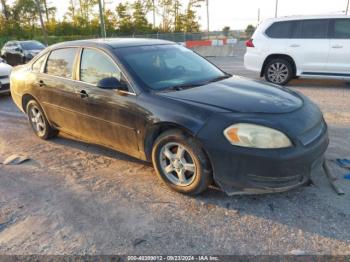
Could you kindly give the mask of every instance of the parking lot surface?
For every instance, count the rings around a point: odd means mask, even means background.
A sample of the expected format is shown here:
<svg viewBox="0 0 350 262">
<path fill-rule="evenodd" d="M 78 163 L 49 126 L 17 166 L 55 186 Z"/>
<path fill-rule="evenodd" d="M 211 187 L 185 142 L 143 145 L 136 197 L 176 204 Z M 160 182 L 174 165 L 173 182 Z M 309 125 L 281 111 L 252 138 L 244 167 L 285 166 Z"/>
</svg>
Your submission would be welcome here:
<svg viewBox="0 0 350 262">
<path fill-rule="evenodd" d="M 313 185 L 283 193 L 254 196 L 237 196 L 229 197 L 213 188 L 199 197 L 188 197 L 171 191 L 159 181 L 150 165 L 117 152 L 97 146 L 75 141 L 64 135 L 49 141 L 42 141 L 34 136 L 24 115 L 17 110 L 10 97 L 3 95 L 0 99 L 0 162 L 12 154 L 26 155 L 32 160 L 20 165 L 0 165 L 0 254 L 213 254 L 350 254 L 350 181 L 343 178 L 347 171 L 330 162 L 331 169 L 346 194 L 340 197 L 332 190 L 322 170 L 313 173 Z M 350 83 L 326 80 L 294 80 L 288 86 L 310 97 L 323 111 L 330 130 L 330 145 L 326 155 L 327 159 L 350 158 Z M 256 79 L 257 74 L 246 71 L 243 66 L 243 48 L 236 51 L 234 57 L 214 57 L 209 59 L 228 72 Z"/>
</svg>

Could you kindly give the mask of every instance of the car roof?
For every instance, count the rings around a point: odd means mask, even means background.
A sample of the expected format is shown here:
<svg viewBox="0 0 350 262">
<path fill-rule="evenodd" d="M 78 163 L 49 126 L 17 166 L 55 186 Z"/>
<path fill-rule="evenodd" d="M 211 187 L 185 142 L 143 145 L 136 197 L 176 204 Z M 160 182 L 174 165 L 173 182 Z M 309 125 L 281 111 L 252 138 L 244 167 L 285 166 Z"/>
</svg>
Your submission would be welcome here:
<svg viewBox="0 0 350 262">
<path fill-rule="evenodd" d="M 346 19 L 350 19 L 350 16 L 344 15 L 340 15 L 340 14 L 338 15 L 314 15 L 296 16 L 287 16 L 275 18 L 266 19 L 265 21 L 275 22 L 278 21 L 285 21 L 302 20 L 321 19 L 340 19 L 344 18 Z"/>
<path fill-rule="evenodd" d="M 96 39 L 80 40 L 64 42 L 56 44 L 50 47 L 53 49 L 65 47 L 76 46 L 108 46 L 112 48 L 131 47 L 139 46 L 156 45 L 174 44 L 174 42 L 163 40 L 155 39 L 133 38 L 105 38 L 101 39 Z"/>
</svg>

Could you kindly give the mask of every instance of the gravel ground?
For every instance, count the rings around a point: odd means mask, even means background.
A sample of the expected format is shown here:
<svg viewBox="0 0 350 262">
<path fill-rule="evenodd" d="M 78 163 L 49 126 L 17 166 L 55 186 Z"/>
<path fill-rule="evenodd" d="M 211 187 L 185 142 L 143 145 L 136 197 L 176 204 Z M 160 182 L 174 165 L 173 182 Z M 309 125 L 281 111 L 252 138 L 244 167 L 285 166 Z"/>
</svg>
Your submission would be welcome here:
<svg viewBox="0 0 350 262">
<path fill-rule="evenodd" d="M 239 196 L 229 197 L 213 188 L 199 197 L 187 197 L 170 191 L 159 181 L 150 165 L 111 150 L 72 140 L 64 135 L 49 141 L 42 141 L 34 137 L 24 116 L 17 110 L 9 97 L 0 97 L 0 162 L 12 153 L 28 155 L 32 160 L 17 166 L 0 165 L 0 254 L 247 254 L 251 255 L 270 254 L 350 254 L 350 181 L 342 178 L 346 171 L 331 164 L 332 170 L 346 194 L 340 197 L 333 192 L 321 169 L 313 174 L 313 185 L 284 193 L 255 196 Z M 350 157 L 350 84 L 339 81 L 296 80 L 290 84 L 290 88 L 297 89 L 312 98 L 322 109 L 329 125 L 331 142 L 326 155 L 328 159 Z M 209 58 L 228 72 L 254 78 L 258 75 L 245 71 L 242 64 L 243 49 L 239 49 L 235 57 Z"/>
</svg>

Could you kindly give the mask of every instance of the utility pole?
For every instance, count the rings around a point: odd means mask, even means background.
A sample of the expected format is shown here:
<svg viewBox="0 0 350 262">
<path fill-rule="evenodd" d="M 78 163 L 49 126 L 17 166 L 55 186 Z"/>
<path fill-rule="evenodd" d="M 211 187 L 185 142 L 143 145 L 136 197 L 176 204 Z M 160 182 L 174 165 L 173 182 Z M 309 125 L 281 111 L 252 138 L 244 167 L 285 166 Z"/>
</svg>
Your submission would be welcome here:
<svg viewBox="0 0 350 262">
<path fill-rule="evenodd" d="M 9 19 L 9 12 L 7 7 L 6 2 L 5 0 L 1 0 L 2 9 L 3 9 L 2 11 L 7 22 Z"/>
<path fill-rule="evenodd" d="M 348 0 L 347 2 L 346 13 L 345 11 L 346 15 L 348 15 L 349 9 L 349 4 L 350 0 Z"/>
<path fill-rule="evenodd" d="M 278 14 L 278 1 L 280 0 L 276 0 L 275 14 L 275 18 L 277 18 Z"/>
<path fill-rule="evenodd" d="M 101 33 L 102 38 L 105 38 L 106 36 L 106 32 L 104 19 L 104 15 L 103 10 L 102 3 L 101 1 L 103 0 L 98 0 L 99 6 L 100 21 Z"/>
<path fill-rule="evenodd" d="M 40 0 L 35 0 L 36 5 L 38 14 L 39 14 L 40 21 L 42 30 L 44 36 L 45 44 L 48 45 L 48 37 L 47 33 L 43 19 L 41 9 Z"/>
<path fill-rule="evenodd" d="M 155 0 L 152 0 L 153 8 L 153 28 L 157 27 L 156 26 L 155 22 L 156 23 L 155 21 L 156 17 L 155 19 L 156 15 L 155 13 L 156 11 L 155 4 Z"/>
<path fill-rule="evenodd" d="M 258 8 L 258 19 L 257 20 L 259 26 L 260 20 L 260 8 Z"/>
<path fill-rule="evenodd" d="M 175 0 L 174 15 L 175 16 L 174 19 L 174 30 L 176 33 L 177 29 L 177 25 L 178 21 L 177 22 L 178 14 L 178 0 Z"/>
<path fill-rule="evenodd" d="M 210 27 L 209 12 L 209 0 L 206 0 L 207 15 L 207 28 L 208 34 L 210 31 Z"/>
</svg>

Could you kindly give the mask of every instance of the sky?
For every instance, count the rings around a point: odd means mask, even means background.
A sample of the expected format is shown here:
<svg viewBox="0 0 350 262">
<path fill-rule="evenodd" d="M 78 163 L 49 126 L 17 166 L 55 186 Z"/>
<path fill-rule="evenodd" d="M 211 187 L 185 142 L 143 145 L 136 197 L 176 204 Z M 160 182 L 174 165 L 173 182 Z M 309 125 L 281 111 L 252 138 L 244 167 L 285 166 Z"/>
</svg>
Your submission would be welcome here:
<svg viewBox="0 0 350 262">
<path fill-rule="evenodd" d="M 258 10 L 260 7 L 260 14 L 261 20 L 268 18 L 274 17 L 275 13 L 275 6 L 276 0 L 209 0 L 210 30 L 222 30 L 223 27 L 228 26 L 232 29 L 244 29 L 249 24 L 256 25 L 258 20 Z M 279 0 L 278 16 L 327 14 L 340 14 L 345 12 L 347 0 Z M 58 11 L 57 16 L 62 17 L 67 9 L 69 0 L 49 0 L 49 2 L 57 6 Z M 204 4 L 198 11 L 200 18 L 201 29 L 206 30 L 207 26 L 206 11 L 206 7 Z M 125 0 L 106 0 L 108 7 L 113 9 L 119 2 L 125 2 Z M 189 0 L 181 0 L 185 6 L 187 2 Z M 158 17 L 157 17 L 157 25 L 160 21 Z M 151 16 L 149 21 L 152 21 Z"/>
</svg>

